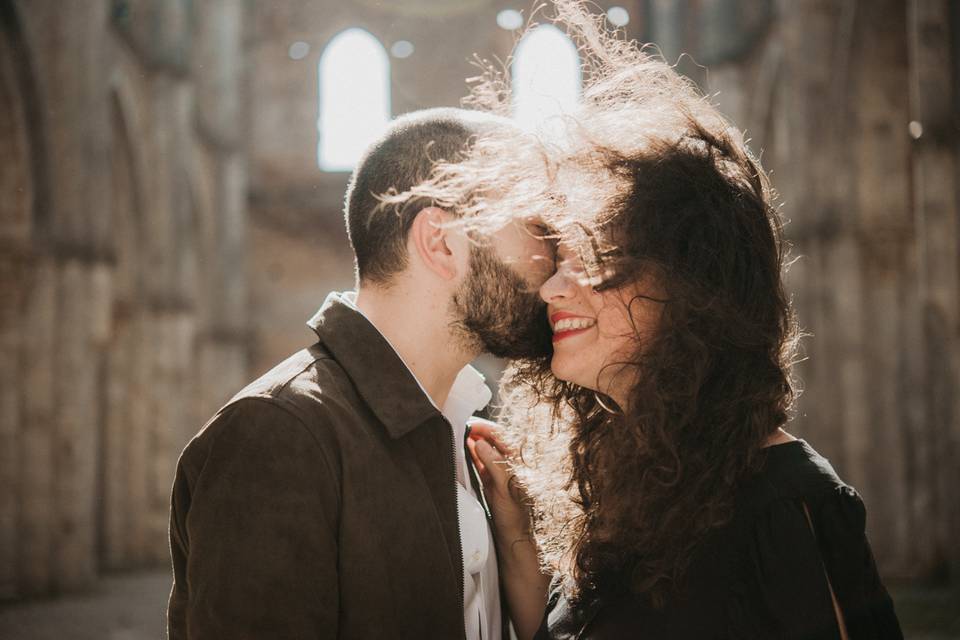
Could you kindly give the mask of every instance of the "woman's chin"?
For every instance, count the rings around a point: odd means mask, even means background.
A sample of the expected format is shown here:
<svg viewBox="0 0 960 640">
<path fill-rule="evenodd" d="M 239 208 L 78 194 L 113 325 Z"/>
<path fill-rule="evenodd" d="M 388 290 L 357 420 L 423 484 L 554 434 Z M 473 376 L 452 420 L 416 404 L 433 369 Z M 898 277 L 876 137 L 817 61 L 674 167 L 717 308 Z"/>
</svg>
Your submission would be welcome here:
<svg viewBox="0 0 960 640">
<path fill-rule="evenodd" d="M 565 362 L 566 358 L 563 356 L 558 356 L 558 354 L 554 353 L 551 360 L 551 373 L 558 379 L 567 382 L 571 381 L 568 377 L 568 372 L 566 371 Z"/>
<path fill-rule="evenodd" d="M 553 374 L 557 379 L 574 384 L 585 387 L 584 380 L 589 380 L 589 377 L 583 375 L 583 372 L 578 370 L 577 366 L 576 358 L 566 354 L 558 356 L 555 352 L 551 361 L 551 370 Z"/>
</svg>

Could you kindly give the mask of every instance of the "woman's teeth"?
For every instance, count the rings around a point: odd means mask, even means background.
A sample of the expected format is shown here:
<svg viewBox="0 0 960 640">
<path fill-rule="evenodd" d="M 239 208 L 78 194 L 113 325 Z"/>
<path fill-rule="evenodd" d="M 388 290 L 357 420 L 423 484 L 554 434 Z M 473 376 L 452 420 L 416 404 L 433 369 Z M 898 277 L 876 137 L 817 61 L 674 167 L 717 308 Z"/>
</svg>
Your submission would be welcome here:
<svg viewBox="0 0 960 640">
<path fill-rule="evenodd" d="M 583 329 L 590 327 L 596 324 L 595 319 L 585 318 L 566 318 L 558 321 L 554 324 L 553 330 L 555 333 Z"/>
</svg>

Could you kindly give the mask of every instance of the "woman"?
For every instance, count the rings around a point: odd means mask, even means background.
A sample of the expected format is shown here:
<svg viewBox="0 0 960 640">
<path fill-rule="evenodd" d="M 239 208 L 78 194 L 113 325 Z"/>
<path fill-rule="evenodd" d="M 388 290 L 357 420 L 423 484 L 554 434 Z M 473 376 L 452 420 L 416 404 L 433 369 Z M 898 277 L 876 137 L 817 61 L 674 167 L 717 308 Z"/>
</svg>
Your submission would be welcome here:
<svg viewBox="0 0 960 640">
<path fill-rule="evenodd" d="M 786 252 L 766 176 L 729 124 L 667 65 L 604 33 L 576 3 L 560 3 L 560 16 L 582 43 L 588 77 L 583 110 L 572 118 L 562 145 L 544 148 L 551 185 L 519 191 L 551 193 L 557 210 L 542 214 L 559 235 L 556 272 L 540 289 L 554 333 L 553 357 L 516 364 L 506 377 L 502 426 L 474 425 L 474 450 L 492 502 L 503 579 L 520 638 L 902 638 L 892 603 L 879 579 L 865 534 L 864 507 L 859 497 L 807 443 L 784 432 L 793 398 L 790 370 L 798 331 L 782 280 Z M 476 168 L 498 153 L 490 141 L 474 167 L 445 168 L 437 184 L 456 175 L 491 175 Z M 507 457 L 527 500 L 518 500 L 503 460 Z M 516 167 L 497 193 L 511 193 L 519 181 Z M 555 575 L 548 597 L 545 574 Z"/>
</svg>

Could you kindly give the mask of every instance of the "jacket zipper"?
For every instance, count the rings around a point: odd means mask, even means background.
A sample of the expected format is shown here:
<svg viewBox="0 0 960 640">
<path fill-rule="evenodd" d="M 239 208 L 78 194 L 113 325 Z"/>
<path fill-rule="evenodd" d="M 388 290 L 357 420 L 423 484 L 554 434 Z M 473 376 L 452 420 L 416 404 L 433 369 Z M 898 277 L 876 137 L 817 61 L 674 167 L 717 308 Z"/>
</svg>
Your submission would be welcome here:
<svg viewBox="0 0 960 640">
<path fill-rule="evenodd" d="M 465 611 L 464 592 L 465 586 L 462 534 L 459 515 L 459 497 L 458 482 L 456 473 L 457 469 L 456 449 L 457 445 L 456 439 L 452 425 L 444 416 L 443 421 L 447 428 L 447 432 L 451 441 L 450 451 L 451 457 L 452 484 L 454 499 L 456 528 L 457 534 L 458 564 L 457 562 L 459 581 L 458 600 L 460 605 L 461 617 L 460 615 L 462 633 L 461 637 L 466 640 L 466 635 L 464 623 Z"/>
</svg>

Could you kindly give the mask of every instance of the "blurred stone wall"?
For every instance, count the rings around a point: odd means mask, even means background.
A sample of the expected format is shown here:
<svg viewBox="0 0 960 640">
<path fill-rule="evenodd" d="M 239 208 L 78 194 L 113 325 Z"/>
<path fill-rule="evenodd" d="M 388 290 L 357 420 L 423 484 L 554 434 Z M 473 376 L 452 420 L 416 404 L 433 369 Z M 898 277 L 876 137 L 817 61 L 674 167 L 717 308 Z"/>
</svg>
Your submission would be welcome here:
<svg viewBox="0 0 960 640">
<path fill-rule="evenodd" d="M 789 284 L 803 328 L 809 333 L 798 372 L 803 389 L 793 430 L 830 458 L 842 476 L 860 490 L 868 507 L 868 529 L 882 572 L 890 578 L 957 581 L 960 570 L 960 498 L 960 433 L 958 379 L 960 372 L 960 231 L 958 215 L 958 5 L 947 0 L 879 0 L 872 2 L 821 0 L 703 0 L 692 4 L 652 0 L 652 36 L 672 61 L 684 50 L 694 56 L 679 63 L 745 133 L 772 176 L 797 261 L 789 270 Z"/>
<path fill-rule="evenodd" d="M 176 456 L 207 415 L 244 384 L 248 376 L 247 280 L 245 275 L 247 166 L 243 151 L 245 6 L 242 0 L 117 0 L 113 1 L 3 0 L 0 4 L 0 299 L 0 575 L 0 599 L 83 588 L 105 570 L 167 563 L 168 500 Z"/>
<path fill-rule="evenodd" d="M 310 1 L 190 0 L 0 0 L 0 312 L 0 601 L 86 588 L 104 571 L 166 565 L 168 500 L 176 458 L 183 446 L 217 408 L 249 380 L 313 339 L 304 323 L 331 290 L 353 285 L 352 261 L 340 212 L 348 174 L 323 172 L 317 167 L 318 61 L 328 41 L 343 29 L 361 26 L 388 48 L 401 38 L 415 44 L 411 57 L 390 59 L 392 115 L 428 107 L 460 104 L 474 53 L 506 59 L 518 34 L 496 26 L 499 9 L 530 9 L 500 0 L 450 0 L 319 2 Z M 309 53 L 295 61 L 288 53 L 292 42 L 307 43 Z"/>
<path fill-rule="evenodd" d="M 306 0 L 285 0 L 252 4 L 250 61 L 252 125 L 249 132 L 250 154 L 250 218 L 251 280 L 254 371 L 266 371 L 281 357 L 307 345 L 313 335 L 304 325 L 329 291 L 353 288 L 353 259 L 345 234 L 342 207 L 348 176 L 347 172 L 325 172 L 318 169 L 318 64 L 328 42 L 345 28 L 360 27 L 375 36 L 388 52 L 399 39 L 413 43 L 414 51 L 407 59 L 390 56 L 391 108 L 393 117 L 420 108 L 458 105 L 468 89 L 464 79 L 477 73 L 470 61 L 475 53 L 507 59 L 516 35 L 497 26 L 496 15 L 501 9 L 529 9 L 528 4 L 496 0 L 418 0 L 410 2 L 385 2 L 374 0 L 317 3 Z M 300 42 L 308 47 L 305 57 L 294 60 L 287 54 L 291 44 Z"/>
<path fill-rule="evenodd" d="M 960 501 L 951 494 L 960 483 L 958 400 L 960 345 L 957 190 L 957 4 L 942 0 L 882 0 L 870 3 L 827 0 L 638 0 L 618 3 L 630 11 L 627 37 L 656 43 L 670 61 L 699 84 L 746 135 L 772 175 L 797 260 L 787 275 L 801 324 L 808 333 L 798 374 L 803 391 L 792 428 L 830 458 L 843 476 L 860 489 L 868 505 L 870 532 L 884 575 L 910 580 L 957 576 L 960 554 L 950 541 L 960 537 Z M 527 5 L 490 0 L 353 1 L 319 9 L 315 3 L 290 1 L 255 5 L 251 51 L 253 125 L 250 138 L 251 280 L 254 370 L 261 371 L 311 339 L 303 324 L 329 290 L 352 286 L 352 260 L 344 237 L 341 207 L 347 175 L 316 171 L 317 63 L 330 37 L 353 25 L 370 30 L 388 49 L 398 38 L 412 41 L 417 49 L 408 59 L 391 59 L 393 112 L 460 103 L 472 53 L 507 58 L 515 36 L 495 26 L 494 17 L 501 8 L 530 9 Z M 286 51 L 294 41 L 309 44 L 308 55 L 292 61 Z"/>
<path fill-rule="evenodd" d="M 323 172 L 317 167 L 318 61 L 330 39 L 347 27 L 364 27 L 388 49 L 400 39 L 415 44 L 412 56 L 390 59 L 392 114 L 460 103 L 473 54 L 506 60 L 517 35 L 495 24 L 500 9 L 529 10 L 529 4 L 495 0 L 330 1 L 296 0 L 0 0 L 0 600 L 85 587 L 104 571 L 167 563 L 167 501 L 177 453 L 216 408 L 253 377 L 313 340 L 304 323 L 331 290 L 353 286 L 353 266 L 341 214 L 348 174 Z M 797 257 L 788 277 L 802 324 L 810 334 L 799 371 L 804 388 L 793 429 L 822 451 L 865 496 L 871 538 L 885 576 L 913 579 L 954 576 L 960 571 L 960 502 L 952 494 L 960 484 L 957 376 L 960 358 L 957 180 L 958 5 L 945 0 L 838 2 L 831 0 L 635 0 L 600 3 L 629 9 L 628 37 L 656 42 L 678 68 L 696 80 L 747 135 L 774 178 Z M 290 56 L 293 43 L 306 44 L 306 55 Z"/>
</svg>

